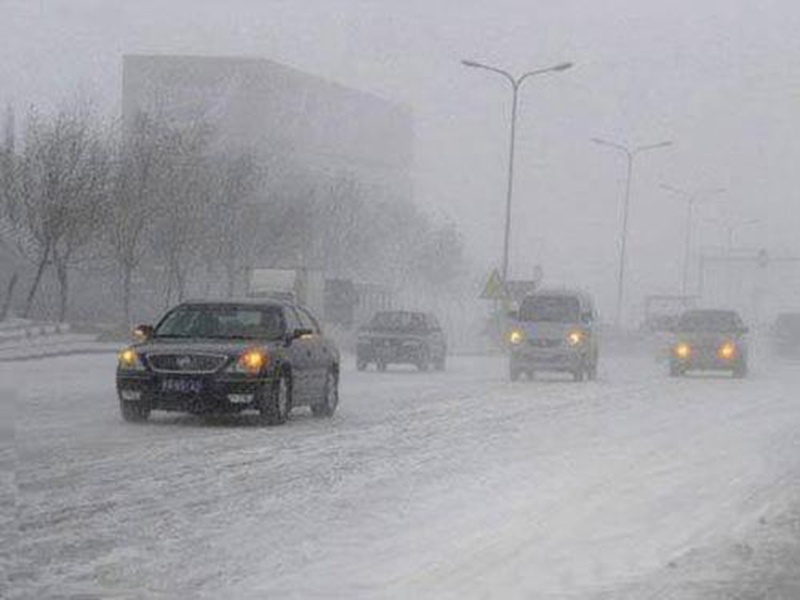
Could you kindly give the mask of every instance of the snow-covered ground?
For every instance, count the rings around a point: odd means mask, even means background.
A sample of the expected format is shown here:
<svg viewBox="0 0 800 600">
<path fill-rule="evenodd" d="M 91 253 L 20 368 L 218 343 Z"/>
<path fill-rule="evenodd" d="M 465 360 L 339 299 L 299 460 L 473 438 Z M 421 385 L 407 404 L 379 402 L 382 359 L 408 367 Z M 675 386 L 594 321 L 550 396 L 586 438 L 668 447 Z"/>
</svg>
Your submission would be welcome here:
<svg viewBox="0 0 800 600">
<path fill-rule="evenodd" d="M 719 377 L 670 378 L 650 359 L 631 357 L 606 358 L 599 381 L 579 384 L 555 377 L 532 382 L 507 383 L 503 358 L 453 357 L 446 373 L 417 373 L 412 370 L 356 373 L 350 364 L 343 377 L 340 410 L 333 420 L 316 420 L 301 411 L 283 428 L 260 428 L 246 418 L 205 419 L 157 413 L 148 425 L 125 425 L 118 415 L 113 385 L 114 355 L 92 355 L 0 364 L 2 500 L 0 568 L 7 568 L 5 594 L 13 598 L 554 598 L 613 597 L 613 591 L 644 582 L 693 549 L 706 547 L 752 525 L 795 484 L 800 463 L 800 365 L 754 366 L 752 378 L 742 381 Z"/>
</svg>

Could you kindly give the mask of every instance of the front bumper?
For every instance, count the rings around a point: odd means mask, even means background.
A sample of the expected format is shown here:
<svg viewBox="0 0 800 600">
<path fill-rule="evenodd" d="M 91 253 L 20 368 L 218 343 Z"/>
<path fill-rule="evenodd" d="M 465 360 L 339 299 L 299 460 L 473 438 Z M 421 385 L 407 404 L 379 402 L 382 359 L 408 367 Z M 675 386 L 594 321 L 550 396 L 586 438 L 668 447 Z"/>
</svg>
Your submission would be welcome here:
<svg viewBox="0 0 800 600">
<path fill-rule="evenodd" d="M 366 362 L 400 363 L 415 364 L 428 358 L 428 350 L 426 345 L 421 343 L 395 342 L 390 343 L 361 343 L 357 345 L 357 356 L 359 361 Z"/>
<path fill-rule="evenodd" d="M 732 371 L 740 368 L 746 363 L 746 359 L 740 355 L 727 359 L 720 358 L 715 351 L 709 351 L 707 352 L 698 352 L 687 358 L 681 358 L 673 354 L 671 359 L 674 366 L 678 367 L 682 370 Z"/>
<path fill-rule="evenodd" d="M 549 348 L 539 348 L 521 344 L 511 348 L 510 358 L 512 366 L 517 369 L 565 371 L 571 372 L 577 370 L 585 361 L 587 352 L 585 348 L 575 348 L 564 346 Z"/>
<path fill-rule="evenodd" d="M 116 380 L 118 396 L 121 401 L 143 404 L 153 410 L 201 413 L 234 413 L 258 408 L 260 392 L 273 381 L 270 376 L 258 377 L 214 374 L 210 375 L 170 375 L 150 373 L 138 373 L 118 372 Z"/>
</svg>

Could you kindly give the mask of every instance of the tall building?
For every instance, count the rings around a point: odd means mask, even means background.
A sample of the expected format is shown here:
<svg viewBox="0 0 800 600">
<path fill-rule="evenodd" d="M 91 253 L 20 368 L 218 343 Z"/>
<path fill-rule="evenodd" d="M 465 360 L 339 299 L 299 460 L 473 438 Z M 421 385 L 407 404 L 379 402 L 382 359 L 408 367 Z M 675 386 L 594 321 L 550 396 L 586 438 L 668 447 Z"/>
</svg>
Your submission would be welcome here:
<svg viewBox="0 0 800 600">
<path fill-rule="evenodd" d="M 356 181 L 368 194 L 372 191 L 385 196 L 408 199 L 412 195 L 411 176 L 413 133 L 411 111 L 396 104 L 265 59 L 250 58 L 152 55 L 128 55 L 123 58 L 123 123 L 129 126 L 139 112 L 177 124 L 202 123 L 211 127 L 218 143 L 226 147 L 247 149 L 293 174 L 298 169 L 334 177 L 345 176 Z"/>
</svg>

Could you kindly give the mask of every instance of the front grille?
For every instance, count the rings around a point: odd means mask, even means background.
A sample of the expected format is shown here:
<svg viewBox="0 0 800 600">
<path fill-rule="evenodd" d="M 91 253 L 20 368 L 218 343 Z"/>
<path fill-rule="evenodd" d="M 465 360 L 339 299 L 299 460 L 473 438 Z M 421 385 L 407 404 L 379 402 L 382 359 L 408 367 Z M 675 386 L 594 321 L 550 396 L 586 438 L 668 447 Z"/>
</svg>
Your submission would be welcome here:
<svg viewBox="0 0 800 600">
<path fill-rule="evenodd" d="M 530 345 L 537 348 L 551 348 L 560 346 L 562 340 L 556 339 L 538 339 L 534 338 L 529 340 Z"/>
<path fill-rule="evenodd" d="M 154 371 L 164 373 L 213 373 L 220 369 L 225 363 L 227 356 L 204 354 L 148 354 L 146 357 L 147 362 Z"/>
</svg>

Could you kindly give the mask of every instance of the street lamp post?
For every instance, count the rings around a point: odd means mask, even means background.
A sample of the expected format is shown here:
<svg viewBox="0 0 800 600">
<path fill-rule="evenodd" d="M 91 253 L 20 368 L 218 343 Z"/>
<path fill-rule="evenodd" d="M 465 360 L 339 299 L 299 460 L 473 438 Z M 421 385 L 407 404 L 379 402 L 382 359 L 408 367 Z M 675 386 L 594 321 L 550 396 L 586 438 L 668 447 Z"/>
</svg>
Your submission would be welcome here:
<svg viewBox="0 0 800 600">
<path fill-rule="evenodd" d="M 731 302 L 734 294 L 734 289 L 735 273 L 732 268 L 733 262 L 735 235 L 737 231 L 747 226 L 759 224 L 762 222 L 758 219 L 748 219 L 735 221 L 730 218 L 726 219 L 704 219 L 708 223 L 720 226 L 723 228 L 726 234 L 726 246 L 725 253 L 728 259 L 726 281 L 726 293 L 729 303 Z"/>
<path fill-rule="evenodd" d="M 733 250 L 736 233 L 741 229 L 747 226 L 760 224 L 762 222 L 758 219 L 748 219 L 735 222 L 731 220 L 723 219 L 705 219 L 707 223 L 718 225 L 724 229 L 726 233 L 726 253 L 729 257 L 733 254 Z"/>
<path fill-rule="evenodd" d="M 673 141 L 663 141 L 658 143 L 645 145 L 632 148 L 622 144 L 598 138 L 592 138 L 593 143 L 614 149 L 621 152 L 626 156 L 627 164 L 625 189 L 623 205 L 623 220 L 619 243 L 619 257 L 617 285 L 616 323 L 618 327 L 622 325 L 622 320 L 624 297 L 624 286 L 626 263 L 627 244 L 630 202 L 634 160 L 637 155 L 643 152 L 671 146 Z"/>
<path fill-rule="evenodd" d="M 682 296 L 688 295 L 688 283 L 691 258 L 692 233 L 695 207 L 699 200 L 704 196 L 725 192 L 725 188 L 716 188 L 697 190 L 693 192 L 689 192 L 669 185 L 662 184 L 661 188 L 684 197 L 687 202 L 687 208 L 685 230 L 685 240 L 684 259 L 682 279 Z"/>
<path fill-rule="evenodd" d="M 487 70 L 502 76 L 511 84 L 512 92 L 512 107 L 510 129 L 506 203 L 502 271 L 502 282 L 506 282 L 508 277 L 509 247 L 511 220 L 511 209 L 513 192 L 515 145 L 519 89 L 524 81 L 533 76 L 545 73 L 563 71 L 572 67 L 572 63 L 563 63 L 546 68 L 530 71 L 516 77 L 504 70 L 474 61 L 468 60 L 462 60 L 462 64 L 467 67 Z"/>
</svg>

